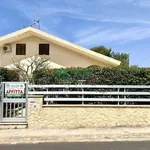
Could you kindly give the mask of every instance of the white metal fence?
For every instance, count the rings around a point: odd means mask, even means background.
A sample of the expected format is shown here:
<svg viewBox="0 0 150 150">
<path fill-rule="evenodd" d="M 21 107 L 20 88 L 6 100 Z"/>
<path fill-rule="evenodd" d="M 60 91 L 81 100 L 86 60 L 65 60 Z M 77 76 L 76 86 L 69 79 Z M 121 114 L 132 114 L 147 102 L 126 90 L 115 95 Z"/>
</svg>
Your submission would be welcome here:
<svg viewBox="0 0 150 150">
<path fill-rule="evenodd" d="M 66 104 L 91 105 L 150 105 L 150 86 L 143 86 L 135 85 L 137 86 L 123 85 L 29 85 L 29 90 L 28 94 L 31 95 L 43 95 L 43 105 L 57 105 Z"/>
</svg>

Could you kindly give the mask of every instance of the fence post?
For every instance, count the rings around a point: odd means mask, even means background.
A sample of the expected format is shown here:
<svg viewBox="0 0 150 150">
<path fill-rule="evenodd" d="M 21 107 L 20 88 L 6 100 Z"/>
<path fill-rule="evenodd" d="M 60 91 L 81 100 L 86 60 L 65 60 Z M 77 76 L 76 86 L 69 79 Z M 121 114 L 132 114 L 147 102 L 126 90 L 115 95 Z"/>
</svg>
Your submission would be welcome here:
<svg viewBox="0 0 150 150">
<path fill-rule="evenodd" d="M 26 109 L 26 113 L 25 116 L 27 121 L 28 119 L 28 104 L 29 106 L 28 98 L 29 84 L 28 82 L 25 83 L 26 89 L 26 105 L 25 103 L 26 107 L 25 105 Z M 22 110 L 22 116 L 23 114 L 23 108 Z M 23 106 L 23 103 L 22 104 Z"/>
<path fill-rule="evenodd" d="M 2 113 L 3 115 L 2 110 L 3 112 L 2 107 L 2 97 L 3 93 L 2 95 L 3 91 L 3 83 L 1 81 L 0 86 L 0 122 L 2 122 Z"/>
<path fill-rule="evenodd" d="M 126 92 L 126 88 L 124 88 L 124 94 L 127 93 Z M 126 95 L 125 94 L 124 97 L 124 99 L 126 99 Z M 126 105 L 126 101 L 124 101 L 125 106 Z"/>
<path fill-rule="evenodd" d="M 82 86 L 82 99 L 84 100 L 84 89 Z M 84 105 L 84 101 L 83 101 L 82 100 L 82 105 Z"/>
<path fill-rule="evenodd" d="M 0 122 L 2 122 L 3 116 L 3 110 L 4 112 L 3 108 L 3 104 L 4 90 L 4 82 L 1 82 L 0 95 L 1 95 L 0 98 Z"/>
<path fill-rule="evenodd" d="M 46 101 L 46 105 L 48 105 L 48 103 L 50 102 Z M 46 95 L 46 98 L 48 98 L 48 95 Z M 47 91 L 48 93 L 48 89 L 47 87 Z"/>
<path fill-rule="evenodd" d="M 120 98 L 119 93 L 120 89 L 118 87 L 118 106 L 120 104 L 119 99 Z"/>
</svg>

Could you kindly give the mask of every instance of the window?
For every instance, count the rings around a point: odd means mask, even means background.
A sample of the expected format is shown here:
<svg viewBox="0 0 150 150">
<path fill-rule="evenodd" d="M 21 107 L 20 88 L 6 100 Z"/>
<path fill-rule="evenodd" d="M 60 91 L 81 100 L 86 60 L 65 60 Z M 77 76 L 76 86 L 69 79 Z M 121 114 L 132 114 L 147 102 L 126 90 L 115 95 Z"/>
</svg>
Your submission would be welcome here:
<svg viewBox="0 0 150 150">
<path fill-rule="evenodd" d="M 26 55 L 26 44 L 16 44 L 16 55 Z"/>
<path fill-rule="evenodd" d="M 39 55 L 49 55 L 49 44 L 39 44 Z"/>
</svg>

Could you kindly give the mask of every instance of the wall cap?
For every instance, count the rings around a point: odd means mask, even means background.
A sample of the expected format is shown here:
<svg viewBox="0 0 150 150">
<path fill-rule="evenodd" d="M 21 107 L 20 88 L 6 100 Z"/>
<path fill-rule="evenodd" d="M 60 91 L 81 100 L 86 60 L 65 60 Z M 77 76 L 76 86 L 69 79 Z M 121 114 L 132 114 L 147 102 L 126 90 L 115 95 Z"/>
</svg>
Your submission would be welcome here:
<svg viewBox="0 0 150 150">
<path fill-rule="evenodd" d="M 100 108 L 98 107 L 103 108 L 150 108 L 150 105 L 44 105 L 41 107 L 45 108 L 54 107 L 76 107 L 80 108 L 87 107 Z"/>
<path fill-rule="evenodd" d="M 45 96 L 43 95 L 29 95 L 28 98 L 43 98 Z"/>
</svg>

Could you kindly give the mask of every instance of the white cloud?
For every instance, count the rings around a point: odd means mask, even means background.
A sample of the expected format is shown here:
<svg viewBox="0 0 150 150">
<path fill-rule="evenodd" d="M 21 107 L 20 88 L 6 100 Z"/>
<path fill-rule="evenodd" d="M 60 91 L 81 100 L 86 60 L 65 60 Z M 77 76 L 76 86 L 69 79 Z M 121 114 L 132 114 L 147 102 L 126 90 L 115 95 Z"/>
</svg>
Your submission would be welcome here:
<svg viewBox="0 0 150 150">
<path fill-rule="evenodd" d="M 135 3 L 138 1 L 136 0 L 123 0 L 125 1 L 117 0 L 104 0 L 106 1 L 98 0 L 90 1 L 90 3 L 86 0 L 78 1 L 80 0 L 74 1 L 66 0 L 62 0 L 62 6 L 58 5 L 58 1 L 57 0 L 47 1 L 39 1 L 35 4 L 34 5 L 26 2 L 27 1 L 16 0 L 12 0 L 14 1 L 9 3 L 12 4 L 7 6 L 10 7 L 14 6 L 16 10 L 17 9 L 27 17 L 28 19 L 33 20 L 33 14 L 34 10 L 37 10 L 37 14 L 42 18 L 47 18 L 47 20 L 50 20 L 51 24 L 58 25 L 61 21 L 60 17 L 64 16 L 65 15 L 71 18 L 74 18 L 88 21 L 101 22 L 121 23 L 128 23 L 146 24 L 150 24 L 150 21 L 148 20 L 137 19 L 131 18 L 124 18 L 117 16 L 119 17 L 105 16 L 104 18 L 103 13 L 101 13 L 97 14 L 96 10 L 98 9 L 100 5 L 109 5 L 117 3 Z M 145 3 L 142 1 L 140 1 L 140 3 Z M 64 1 L 64 5 L 63 3 Z"/>
<path fill-rule="evenodd" d="M 13 2 L 10 2 L 8 6 L 7 4 L 7 7 L 12 9 L 12 8 L 19 11 L 21 15 L 26 17 L 29 21 L 28 20 L 29 24 L 28 25 L 32 24 L 34 19 L 34 12 L 36 9 L 36 16 L 40 18 L 41 20 L 41 26 L 42 30 L 46 31 L 47 32 L 53 33 L 57 35 L 59 34 L 53 32 L 52 28 L 56 27 L 62 20 L 61 14 L 75 14 L 77 11 L 79 14 L 80 10 L 76 8 L 74 9 L 70 8 L 72 7 L 67 7 L 63 6 L 61 7 L 57 5 L 52 5 L 53 0 L 49 1 L 38 1 L 37 3 L 33 4 L 25 1 L 17 0 L 13 0 Z"/>
<path fill-rule="evenodd" d="M 91 16 L 84 14 L 82 15 L 77 15 L 71 16 L 69 17 L 73 18 L 89 21 L 98 22 L 113 23 L 117 23 L 132 24 L 150 24 L 150 21 L 146 20 L 143 20 L 141 19 L 142 20 L 138 19 L 140 20 L 136 19 L 121 18 L 116 19 L 114 18 L 109 18 L 105 17 L 105 18 L 97 16 Z"/>
<path fill-rule="evenodd" d="M 75 36 L 74 34 L 75 38 L 84 38 L 91 35 L 95 34 L 104 28 L 99 27 L 95 27 L 93 28 L 86 28 L 84 31 L 84 29 L 77 31 L 75 31 Z"/>
<path fill-rule="evenodd" d="M 117 0 L 108 0 L 104 1 L 96 0 L 89 3 L 88 2 L 87 0 L 80 1 L 80 3 L 76 1 L 64 0 L 62 1 L 66 4 L 65 5 L 63 4 L 58 6 L 58 3 L 54 3 L 58 0 L 54 1 L 50 1 L 52 2 L 47 1 L 43 2 L 39 1 L 36 5 L 31 5 L 27 3 L 21 1 L 17 1 L 17 5 L 18 5 L 17 9 L 26 15 L 31 21 L 34 17 L 30 14 L 33 14 L 33 10 L 38 10 L 38 12 L 43 20 L 41 24 L 42 29 L 47 32 L 49 32 L 55 35 L 58 35 L 58 33 L 54 33 L 52 29 L 53 27 L 58 25 L 61 21 L 61 17 L 64 15 L 69 16 L 67 17 L 74 18 L 84 20 L 92 22 L 103 22 L 108 23 L 106 22 L 115 23 L 137 24 L 140 24 L 149 25 L 150 21 L 146 20 L 139 19 L 112 17 L 105 16 L 104 18 L 102 14 L 98 15 L 95 15 L 95 12 L 93 6 L 100 4 L 110 5 L 116 3 L 130 3 L 134 4 L 138 1 L 136 0 L 127 0 L 123 1 Z M 127 42 L 135 40 L 140 40 L 146 38 L 150 36 L 150 28 L 142 27 L 144 28 L 140 27 L 128 28 L 123 31 L 123 30 L 115 28 L 107 29 L 96 27 L 91 28 L 93 29 L 87 29 L 80 32 L 75 31 L 76 33 L 74 38 L 79 39 L 75 42 L 81 45 L 89 45 L 101 43 L 102 44 L 115 41 L 120 42 Z M 93 14 L 92 12 L 93 9 Z"/>
<path fill-rule="evenodd" d="M 136 6 L 145 7 L 150 7 L 150 1 L 148 0 L 131 0 L 131 3 Z"/>
<path fill-rule="evenodd" d="M 123 17 L 123 18 L 118 16 L 120 15 L 112 16 L 106 15 L 104 16 L 100 9 L 99 11 L 100 13 L 95 12 L 100 8 L 101 5 L 109 5 L 119 3 L 134 3 L 138 1 L 136 0 L 104 0 L 94 0 L 89 2 L 88 0 L 78 0 L 74 1 L 66 0 L 58 1 L 60 0 L 55 0 L 47 1 L 49 0 L 43 1 L 38 1 L 34 4 L 30 2 L 26 1 L 18 0 L 14 0 L 9 2 L 9 5 L 6 6 L 12 8 L 19 10 L 22 14 L 28 18 L 30 23 L 34 22 L 33 21 L 33 14 L 34 10 L 37 10 L 37 15 L 41 18 L 42 24 L 43 29 L 49 28 L 49 30 L 45 30 L 52 33 L 53 28 L 57 26 L 61 23 L 63 17 L 65 16 L 91 22 L 95 22 L 114 23 L 137 24 L 150 24 L 150 20 L 137 19 L 128 17 L 128 18 Z"/>
<path fill-rule="evenodd" d="M 139 27 L 135 27 L 126 29 L 123 30 L 115 28 L 109 29 L 100 29 L 99 32 L 91 34 L 88 33 L 88 29 L 86 34 L 90 36 L 81 36 L 82 34 L 82 30 L 79 36 L 75 43 L 79 44 L 80 45 L 88 46 L 89 47 L 95 45 L 101 45 L 113 42 L 120 43 L 124 43 L 134 41 L 145 39 L 150 37 L 150 27 L 146 28 Z M 83 35 L 85 35 L 85 31 L 83 31 Z M 76 36 L 77 38 L 77 35 Z"/>
</svg>

